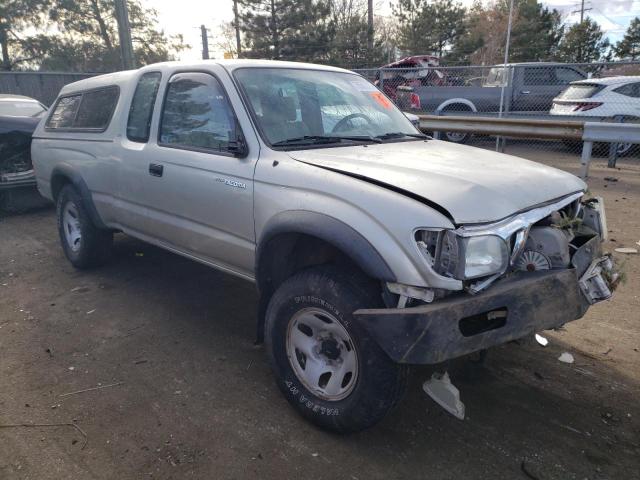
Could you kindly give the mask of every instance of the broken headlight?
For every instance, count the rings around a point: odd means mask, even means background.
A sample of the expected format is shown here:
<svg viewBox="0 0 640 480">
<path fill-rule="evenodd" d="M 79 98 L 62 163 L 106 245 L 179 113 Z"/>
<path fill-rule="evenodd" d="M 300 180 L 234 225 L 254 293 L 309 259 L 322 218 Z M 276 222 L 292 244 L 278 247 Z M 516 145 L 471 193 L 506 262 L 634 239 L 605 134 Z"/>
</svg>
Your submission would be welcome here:
<svg viewBox="0 0 640 480">
<path fill-rule="evenodd" d="M 509 250 L 506 242 L 501 237 L 494 235 L 482 235 L 463 237 L 450 230 L 436 231 L 421 230 L 416 233 L 416 238 L 420 251 L 428 262 L 439 274 L 462 280 L 472 279 L 500 273 L 506 270 L 509 260 Z"/>
</svg>

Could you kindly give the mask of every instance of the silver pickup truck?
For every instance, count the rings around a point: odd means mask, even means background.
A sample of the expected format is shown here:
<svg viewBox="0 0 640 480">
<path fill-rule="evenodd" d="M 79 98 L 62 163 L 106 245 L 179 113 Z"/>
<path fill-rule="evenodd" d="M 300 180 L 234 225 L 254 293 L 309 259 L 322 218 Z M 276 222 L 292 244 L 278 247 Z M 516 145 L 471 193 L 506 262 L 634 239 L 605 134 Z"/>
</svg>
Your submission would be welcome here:
<svg viewBox="0 0 640 480">
<path fill-rule="evenodd" d="M 338 432 L 357 431 L 374 425 L 399 401 L 407 383 L 409 364 L 434 364 L 559 326 L 583 316 L 590 305 L 608 298 L 617 279 L 611 259 L 600 250 L 606 228 L 602 202 L 585 196 L 586 184 L 571 174 L 511 156 L 430 139 L 417 130 L 393 103 L 361 76 L 342 69 L 316 65 L 267 61 L 235 60 L 153 64 L 137 70 L 94 77 L 65 86 L 32 140 L 32 156 L 40 193 L 56 202 L 61 245 L 69 261 L 81 270 L 107 261 L 115 232 L 122 232 L 255 283 L 259 294 L 257 337 L 263 339 L 278 385 L 292 406 L 317 425 Z"/>
</svg>

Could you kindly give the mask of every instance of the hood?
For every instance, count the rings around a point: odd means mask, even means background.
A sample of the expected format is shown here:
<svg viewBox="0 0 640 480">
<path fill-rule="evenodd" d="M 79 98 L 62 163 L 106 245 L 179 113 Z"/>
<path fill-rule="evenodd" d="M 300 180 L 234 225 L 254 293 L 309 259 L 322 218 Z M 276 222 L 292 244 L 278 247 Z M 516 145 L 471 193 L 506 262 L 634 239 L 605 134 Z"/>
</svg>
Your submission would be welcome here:
<svg viewBox="0 0 640 480">
<path fill-rule="evenodd" d="M 586 185 L 576 176 L 560 170 L 520 158 L 487 150 L 435 140 L 392 143 L 296 151 L 288 152 L 292 158 L 305 163 L 354 176 L 396 189 L 438 205 L 448 212 L 456 224 L 493 222 L 519 212 L 575 192 L 586 190 Z"/>
</svg>

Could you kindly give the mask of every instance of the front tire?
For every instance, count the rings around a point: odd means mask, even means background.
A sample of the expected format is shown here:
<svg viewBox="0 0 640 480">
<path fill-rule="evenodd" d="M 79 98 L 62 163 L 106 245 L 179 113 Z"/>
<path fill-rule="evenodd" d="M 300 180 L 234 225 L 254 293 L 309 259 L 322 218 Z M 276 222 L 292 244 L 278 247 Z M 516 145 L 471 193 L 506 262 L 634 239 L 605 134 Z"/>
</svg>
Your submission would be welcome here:
<svg viewBox="0 0 640 480">
<path fill-rule="evenodd" d="M 284 282 L 271 298 L 266 315 L 266 349 L 279 387 L 291 405 L 302 415 L 313 423 L 325 429 L 340 433 L 360 431 L 376 424 L 395 406 L 405 392 L 409 367 L 393 363 L 351 314 L 358 309 L 378 306 L 380 302 L 362 277 L 333 267 L 318 267 L 300 272 Z"/>
<path fill-rule="evenodd" d="M 61 244 L 66 257 L 75 268 L 84 269 L 98 266 L 106 262 L 110 256 L 113 240 L 113 233 L 108 230 L 100 229 L 93 224 L 82 198 L 72 185 L 65 185 L 59 193 L 57 201 L 57 218 L 58 228 Z"/>
</svg>

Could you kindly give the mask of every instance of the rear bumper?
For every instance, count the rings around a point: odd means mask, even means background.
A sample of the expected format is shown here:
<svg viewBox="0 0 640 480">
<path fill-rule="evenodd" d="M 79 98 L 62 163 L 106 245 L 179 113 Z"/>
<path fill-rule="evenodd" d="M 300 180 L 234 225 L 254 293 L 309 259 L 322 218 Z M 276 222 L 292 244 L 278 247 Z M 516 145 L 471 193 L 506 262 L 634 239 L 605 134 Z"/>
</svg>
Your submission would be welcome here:
<svg viewBox="0 0 640 480">
<path fill-rule="evenodd" d="M 488 289 L 476 295 L 461 293 L 433 303 L 411 308 L 397 309 L 362 309 L 354 313 L 378 344 L 395 362 L 410 364 L 433 364 L 498 345 L 559 326 L 582 317 L 590 305 L 610 297 L 612 293 L 607 289 L 608 295 L 603 295 L 593 284 L 585 285 L 585 277 L 593 276 L 592 267 L 601 257 L 601 238 L 595 235 L 575 252 L 572 259 L 572 269 L 532 272 L 519 272 L 496 282 Z"/>
<path fill-rule="evenodd" d="M 371 335 L 394 362 L 410 364 L 433 364 L 491 347 L 547 329 L 553 328 L 582 317 L 590 305 L 580 292 L 576 269 L 527 273 L 520 273 L 496 283 L 488 290 L 476 295 L 463 294 L 427 305 L 403 309 L 360 310 L 355 312 Z M 505 323 L 497 328 L 467 336 L 463 334 L 465 322 L 471 322 L 476 325 L 484 321 L 487 328 Z M 488 312 L 497 312 L 497 319 L 481 318 Z"/>
</svg>

